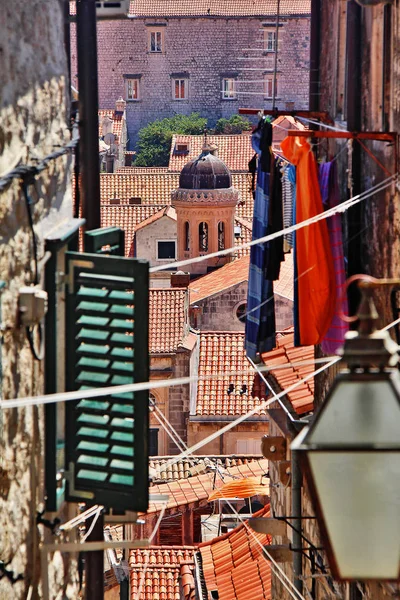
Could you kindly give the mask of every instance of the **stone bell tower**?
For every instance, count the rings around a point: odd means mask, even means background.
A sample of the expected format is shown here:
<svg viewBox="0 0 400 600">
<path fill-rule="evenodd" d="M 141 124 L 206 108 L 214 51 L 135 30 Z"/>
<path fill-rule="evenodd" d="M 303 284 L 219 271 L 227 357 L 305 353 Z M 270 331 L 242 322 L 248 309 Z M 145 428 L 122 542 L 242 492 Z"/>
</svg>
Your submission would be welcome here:
<svg viewBox="0 0 400 600">
<path fill-rule="evenodd" d="M 231 175 L 229 170 L 225 164 L 211 152 L 211 147 L 205 143 L 202 152 L 199 157 L 188 162 L 181 171 L 179 182 L 179 188 L 172 193 L 171 203 L 175 207 L 177 215 L 177 227 L 178 261 L 207 254 L 234 246 L 234 223 L 235 209 L 239 199 L 239 191 L 232 187 Z M 189 265 L 184 269 L 193 274 L 204 274 L 212 267 L 219 267 L 231 261 L 231 255 L 225 255 Z"/>
</svg>

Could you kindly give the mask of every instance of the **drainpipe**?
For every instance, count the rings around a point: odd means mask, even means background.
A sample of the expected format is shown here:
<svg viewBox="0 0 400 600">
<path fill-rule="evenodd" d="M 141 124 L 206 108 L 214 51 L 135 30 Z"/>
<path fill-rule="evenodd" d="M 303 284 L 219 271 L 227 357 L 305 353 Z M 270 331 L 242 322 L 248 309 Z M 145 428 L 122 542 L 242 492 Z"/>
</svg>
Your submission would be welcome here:
<svg viewBox="0 0 400 600">
<path fill-rule="evenodd" d="M 309 95 L 309 107 L 310 111 L 319 111 L 320 97 L 320 32 L 321 20 L 320 13 L 321 9 L 320 0 L 311 0 L 311 18 L 310 41 L 310 72 Z"/>
<path fill-rule="evenodd" d="M 300 551 L 302 548 L 302 539 L 301 535 L 302 527 L 302 522 L 301 518 L 302 510 L 302 473 L 300 468 L 298 456 L 296 451 L 291 451 L 291 462 L 292 484 L 291 488 L 292 494 L 291 509 L 292 523 L 293 527 L 292 532 L 292 547 L 296 550 L 293 555 L 294 586 L 301 596 L 303 592 L 303 584 L 300 578 L 302 574 L 302 554 Z"/>
<path fill-rule="evenodd" d="M 86 220 L 86 230 L 100 228 L 100 187 L 99 164 L 98 119 L 98 92 L 96 4 L 96 0 L 78 0 L 76 4 L 77 10 L 77 39 L 78 61 L 79 107 L 80 161 L 81 177 L 81 189 L 82 215 Z"/>
<path fill-rule="evenodd" d="M 361 83 L 362 67 L 362 7 L 354 0 L 349 0 L 347 7 L 347 34 L 346 53 L 347 71 L 346 75 L 347 81 L 347 130 L 352 131 L 360 131 L 362 123 Z M 362 238 L 359 234 L 362 229 L 363 209 L 363 202 L 349 209 L 347 216 L 347 223 L 348 245 L 347 249 L 348 269 L 348 276 L 365 272 L 362 259 Z M 356 142 L 353 146 L 352 159 L 352 176 L 353 184 L 352 188 L 353 196 L 361 193 L 361 148 Z M 359 293 L 356 286 L 352 286 L 349 291 L 349 306 L 350 314 L 355 314 L 359 300 Z"/>
</svg>

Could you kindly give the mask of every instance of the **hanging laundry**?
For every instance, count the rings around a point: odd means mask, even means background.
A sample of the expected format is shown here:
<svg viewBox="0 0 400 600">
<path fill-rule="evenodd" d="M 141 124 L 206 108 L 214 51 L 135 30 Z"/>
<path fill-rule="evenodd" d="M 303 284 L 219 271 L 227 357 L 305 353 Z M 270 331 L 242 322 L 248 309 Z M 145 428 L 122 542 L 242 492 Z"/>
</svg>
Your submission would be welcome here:
<svg viewBox="0 0 400 600">
<path fill-rule="evenodd" d="M 283 230 L 283 215 L 282 192 L 281 172 L 278 164 L 276 160 L 272 159 L 271 165 L 270 182 L 270 194 L 269 211 L 267 233 L 269 234 Z M 281 263 L 284 259 L 283 243 L 284 244 L 283 235 L 267 243 L 266 266 L 266 270 L 265 274 L 266 278 L 272 281 L 279 279 Z"/>
<path fill-rule="evenodd" d="M 248 357 L 254 360 L 258 353 L 269 351 L 275 347 L 276 341 L 275 309 L 272 280 L 267 277 L 267 269 L 272 270 L 270 260 L 270 253 L 279 252 L 279 246 L 272 246 L 268 244 L 258 244 L 251 247 L 245 332 L 245 347 Z M 275 221 L 276 215 L 271 206 L 271 194 L 276 194 L 270 187 L 271 181 L 271 169 L 275 170 L 275 163 L 272 157 L 270 145 L 272 141 L 272 127 L 270 123 L 263 120 L 252 136 L 252 146 L 259 156 L 253 218 L 252 239 L 257 239 L 266 235 L 271 231 L 271 215 Z"/>
<path fill-rule="evenodd" d="M 336 306 L 336 288 L 334 267 L 327 225 L 325 221 L 320 221 L 310 226 L 305 227 L 297 231 L 296 240 L 296 259 L 298 275 L 298 304 L 300 339 L 301 345 L 313 345 L 321 343 L 332 321 Z M 296 223 L 301 222 L 323 212 L 322 200 L 319 186 L 316 160 L 306 139 L 287 136 L 281 143 L 281 148 L 284 156 L 297 167 L 296 176 Z"/>
<path fill-rule="evenodd" d="M 297 263 L 296 240 L 296 236 L 297 232 L 296 231 L 292 233 L 293 252 L 293 273 L 294 283 L 293 306 L 294 330 L 294 346 L 300 346 L 300 333 L 299 324 L 298 301 L 298 278 Z M 292 223 L 296 224 L 296 167 L 293 165 L 289 165 L 285 171 L 286 177 L 290 184 L 292 189 Z"/>
<path fill-rule="evenodd" d="M 282 175 L 282 189 L 283 211 L 283 222 L 284 228 L 288 228 L 294 224 L 293 203 L 293 185 L 288 176 L 288 170 L 290 166 L 288 163 L 281 169 Z M 293 239 L 294 233 L 284 234 L 284 252 L 287 253 L 293 248 Z"/>
<path fill-rule="evenodd" d="M 348 330 L 348 324 L 340 318 L 340 314 L 348 314 L 348 308 L 347 297 L 345 293 L 345 288 L 346 276 L 343 247 L 341 215 L 337 214 L 327 219 L 328 230 L 329 234 L 333 258 L 336 282 L 337 296 L 335 313 L 329 329 L 322 342 L 322 351 L 326 354 L 336 353 L 338 349 L 343 346 L 345 334 Z M 330 162 L 319 165 L 319 180 L 323 205 L 325 210 L 337 206 L 340 202 L 340 196 L 337 175 L 336 162 Z"/>
</svg>

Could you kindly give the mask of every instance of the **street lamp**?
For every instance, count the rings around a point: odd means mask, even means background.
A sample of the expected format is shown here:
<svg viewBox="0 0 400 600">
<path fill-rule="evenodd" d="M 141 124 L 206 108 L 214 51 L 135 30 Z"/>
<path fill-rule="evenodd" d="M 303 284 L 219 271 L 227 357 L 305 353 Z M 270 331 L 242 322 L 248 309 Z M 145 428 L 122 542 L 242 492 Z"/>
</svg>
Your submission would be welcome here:
<svg viewBox="0 0 400 600">
<path fill-rule="evenodd" d="M 397 347 L 387 332 L 376 331 L 375 324 L 378 317 L 372 298 L 372 288 L 389 282 L 379 282 L 370 280 L 359 285 L 363 294 L 358 315 L 360 320 L 359 331 L 347 333 L 342 359 L 349 368 L 337 376 L 325 401 L 311 425 L 303 430 L 291 445 L 292 451 L 297 451 L 310 491 L 320 528 L 323 545 L 326 550 L 333 575 L 338 580 L 355 581 L 378 580 L 398 580 L 400 576 L 400 375 L 395 366 L 398 362 Z"/>
</svg>

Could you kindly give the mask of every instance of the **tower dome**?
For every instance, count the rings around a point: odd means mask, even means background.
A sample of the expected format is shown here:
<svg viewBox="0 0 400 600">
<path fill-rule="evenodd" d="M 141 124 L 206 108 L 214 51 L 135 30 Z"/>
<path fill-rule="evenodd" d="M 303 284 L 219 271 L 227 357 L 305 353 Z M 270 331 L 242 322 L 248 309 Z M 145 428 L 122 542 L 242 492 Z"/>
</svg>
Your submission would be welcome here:
<svg viewBox="0 0 400 600">
<path fill-rule="evenodd" d="M 208 145 L 205 140 L 202 153 L 196 158 L 188 162 L 181 171 L 179 181 L 179 188 L 173 191 L 171 195 L 171 203 L 175 208 L 177 216 L 177 233 L 178 261 L 223 250 L 232 247 L 234 243 L 234 225 L 235 211 L 239 198 L 239 191 L 232 187 L 231 173 L 225 163 L 214 154 L 212 146 Z M 231 260 L 231 255 L 228 253 L 217 257 L 213 257 L 188 265 L 188 269 L 192 275 L 198 275 L 206 273 L 210 269 L 218 268 Z"/>
<path fill-rule="evenodd" d="M 212 154 L 206 146 L 198 157 L 188 162 L 183 168 L 180 174 L 179 185 L 180 189 L 205 190 L 226 189 L 231 187 L 232 183 L 231 175 L 229 169 L 222 160 Z"/>
</svg>

